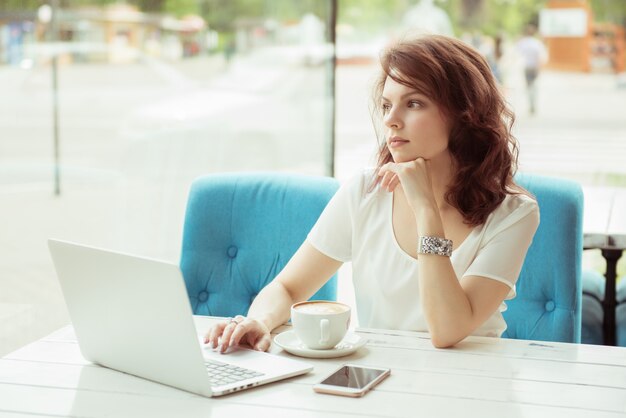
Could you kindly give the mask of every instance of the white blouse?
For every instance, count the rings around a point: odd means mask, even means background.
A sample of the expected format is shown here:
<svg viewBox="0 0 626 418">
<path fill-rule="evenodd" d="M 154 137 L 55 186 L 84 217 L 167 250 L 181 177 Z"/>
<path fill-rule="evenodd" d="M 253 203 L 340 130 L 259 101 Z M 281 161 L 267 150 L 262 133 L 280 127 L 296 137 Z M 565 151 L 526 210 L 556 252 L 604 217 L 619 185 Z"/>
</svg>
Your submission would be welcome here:
<svg viewBox="0 0 626 418">
<path fill-rule="evenodd" d="M 377 186 L 368 193 L 374 170 L 364 171 L 342 186 L 329 203 L 307 237 L 307 241 L 322 253 L 334 259 L 344 262 L 352 261 L 353 280 L 360 326 L 378 328 L 419 331 L 428 331 L 419 296 L 417 260 L 402 250 L 395 238 L 392 225 L 392 194 Z M 451 262 L 458 279 L 467 276 L 479 276 L 504 283 L 511 288 L 505 300 L 515 298 L 515 286 L 527 251 L 539 223 L 539 210 L 536 201 L 525 195 L 507 195 L 502 203 L 490 214 L 485 223 L 474 228 L 463 242 L 452 253 Z M 504 301 L 498 310 L 471 334 L 483 336 L 500 336 L 507 327 L 501 313 L 507 309 Z"/>
</svg>

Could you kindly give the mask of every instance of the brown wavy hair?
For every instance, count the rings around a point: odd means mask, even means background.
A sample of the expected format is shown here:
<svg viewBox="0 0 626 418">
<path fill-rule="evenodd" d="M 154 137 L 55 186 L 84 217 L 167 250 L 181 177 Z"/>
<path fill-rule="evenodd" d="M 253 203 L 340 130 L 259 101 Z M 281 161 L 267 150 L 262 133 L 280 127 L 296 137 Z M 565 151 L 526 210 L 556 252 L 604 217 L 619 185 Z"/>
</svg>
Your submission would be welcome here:
<svg viewBox="0 0 626 418">
<path fill-rule="evenodd" d="M 453 160 L 455 173 L 445 197 L 447 203 L 459 210 L 466 224 L 474 226 L 483 224 L 487 218 L 502 202 L 507 194 L 525 193 L 523 189 L 514 183 L 513 177 L 517 169 L 518 145 L 511 129 L 515 118 L 513 112 L 509 109 L 486 60 L 472 47 L 457 39 L 435 35 L 430 35 L 402 41 L 385 50 L 381 56 L 382 71 L 374 86 L 372 116 L 375 121 L 382 121 L 381 99 L 385 81 L 388 77 L 425 95 L 437 104 L 448 121 L 450 128 L 448 148 Z M 394 160 L 381 133 L 383 127 L 375 122 L 378 138 L 382 139 L 377 156 L 377 168 Z"/>
</svg>

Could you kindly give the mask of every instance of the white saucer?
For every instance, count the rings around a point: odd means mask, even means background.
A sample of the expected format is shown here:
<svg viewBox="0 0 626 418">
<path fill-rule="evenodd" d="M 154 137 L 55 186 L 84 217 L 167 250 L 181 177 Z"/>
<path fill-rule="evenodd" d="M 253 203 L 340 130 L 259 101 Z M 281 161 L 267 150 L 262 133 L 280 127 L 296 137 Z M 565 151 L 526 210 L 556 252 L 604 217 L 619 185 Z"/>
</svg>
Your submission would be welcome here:
<svg viewBox="0 0 626 418">
<path fill-rule="evenodd" d="M 342 341 L 333 348 L 324 350 L 312 349 L 305 346 L 298 338 L 293 330 L 289 330 L 275 336 L 273 342 L 289 353 L 302 357 L 315 358 L 333 358 L 346 356 L 355 352 L 366 344 L 367 340 L 352 332 L 348 332 Z"/>
</svg>

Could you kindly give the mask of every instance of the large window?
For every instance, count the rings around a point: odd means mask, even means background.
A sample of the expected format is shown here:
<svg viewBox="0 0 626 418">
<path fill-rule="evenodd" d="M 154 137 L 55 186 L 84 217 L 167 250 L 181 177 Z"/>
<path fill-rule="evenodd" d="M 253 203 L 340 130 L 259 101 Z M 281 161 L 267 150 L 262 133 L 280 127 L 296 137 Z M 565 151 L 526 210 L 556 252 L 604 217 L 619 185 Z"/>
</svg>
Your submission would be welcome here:
<svg viewBox="0 0 626 418">
<path fill-rule="evenodd" d="M 139 1 L 135 5 L 96 1 L 67 1 L 35 8 L 25 1 L 0 9 L 0 216 L 3 225 L 0 241 L 0 354 L 67 323 L 67 316 L 46 245 L 47 238 L 54 237 L 176 261 L 179 256 L 185 205 L 189 184 L 198 175 L 221 171 L 278 170 L 320 175 L 329 174 L 332 142 L 332 43 L 328 42 L 331 1 L 215 1 L 161 2 L 163 7 L 142 8 Z"/>
<path fill-rule="evenodd" d="M 370 94 L 380 49 L 409 32 L 431 31 L 460 37 L 480 50 L 499 77 L 502 91 L 517 114 L 514 131 L 521 145 L 520 171 L 572 178 L 588 189 L 623 191 L 626 184 L 623 146 L 626 124 L 622 109 L 626 93 L 624 75 L 609 74 L 613 67 L 624 72 L 623 23 L 626 10 L 621 2 L 590 0 L 595 33 L 612 33 L 610 45 L 595 36 L 591 58 L 602 48 L 606 62 L 592 61 L 592 73 L 559 71 L 552 61 L 576 49 L 551 46 L 551 60 L 538 78 L 537 112 L 530 113 L 523 66 L 516 45 L 525 25 L 537 20 L 546 1 L 534 0 L 206 0 L 46 0 L 0 0 L 0 271 L 0 355 L 69 321 L 45 242 L 50 236 L 175 261 L 179 258 L 184 212 L 189 185 L 195 177 L 210 172 L 272 170 L 336 176 L 342 182 L 364 166 L 373 164 L 377 143 L 370 114 Z M 349 264 L 340 273 L 339 298 L 352 303 Z M 598 252 L 586 251 L 584 266 L 604 272 L 604 260 Z M 626 257 L 621 258 L 618 275 L 626 275 Z M 337 46 L 330 42 L 337 32 Z M 336 49 L 336 73 L 332 55 Z"/>
</svg>

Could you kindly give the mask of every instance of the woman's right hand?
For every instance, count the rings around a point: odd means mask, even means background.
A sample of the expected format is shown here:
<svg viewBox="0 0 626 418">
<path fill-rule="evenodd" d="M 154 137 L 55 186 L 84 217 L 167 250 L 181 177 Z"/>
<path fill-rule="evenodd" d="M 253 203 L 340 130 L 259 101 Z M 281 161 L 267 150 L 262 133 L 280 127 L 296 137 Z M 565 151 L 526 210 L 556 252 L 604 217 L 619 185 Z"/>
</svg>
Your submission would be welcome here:
<svg viewBox="0 0 626 418">
<path fill-rule="evenodd" d="M 270 331 L 264 323 L 255 319 L 237 315 L 237 316 L 213 325 L 205 335 L 204 343 L 210 345 L 214 350 L 221 343 L 219 352 L 223 353 L 230 347 L 236 346 L 240 344 L 245 344 L 259 351 L 266 351 L 270 348 L 271 342 L 271 336 Z"/>
</svg>

